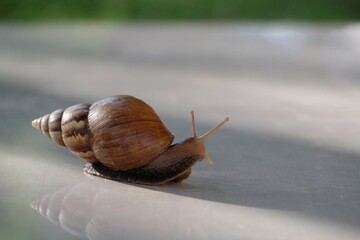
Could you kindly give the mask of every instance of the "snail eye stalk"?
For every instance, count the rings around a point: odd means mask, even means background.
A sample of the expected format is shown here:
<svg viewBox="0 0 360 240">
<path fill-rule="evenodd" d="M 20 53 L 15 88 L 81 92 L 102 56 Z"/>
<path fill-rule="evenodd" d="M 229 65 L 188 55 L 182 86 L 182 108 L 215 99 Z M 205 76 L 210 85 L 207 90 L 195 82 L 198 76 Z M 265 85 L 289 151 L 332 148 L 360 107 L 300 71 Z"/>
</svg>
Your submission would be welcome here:
<svg viewBox="0 0 360 240">
<path fill-rule="evenodd" d="M 197 132 L 195 120 L 194 111 L 191 111 L 192 125 L 192 132 L 193 138 L 199 140 L 203 144 L 219 129 L 227 122 L 229 121 L 229 117 L 227 117 L 219 124 L 210 130 L 199 138 Z M 206 151 L 205 149 L 205 155 L 204 159 L 207 160 L 210 165 L 214 164 L 213 163 L 213 162 Z"/>
</svg>

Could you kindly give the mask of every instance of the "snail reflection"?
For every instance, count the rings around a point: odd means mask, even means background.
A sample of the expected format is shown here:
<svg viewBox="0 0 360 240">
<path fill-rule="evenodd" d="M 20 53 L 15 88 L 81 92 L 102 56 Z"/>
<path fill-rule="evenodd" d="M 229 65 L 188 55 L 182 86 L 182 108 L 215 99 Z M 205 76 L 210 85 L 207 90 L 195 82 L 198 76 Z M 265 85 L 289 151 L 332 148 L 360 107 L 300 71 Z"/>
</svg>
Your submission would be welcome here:
<svg viewBox="0 0 360 240">
<path fill-rule="evenodd" d="M 147 239 L 218 239 L 223 238 L 232 239 L 231 233 L 238 232 L 237 221 L 233 221 L 239 216 L 234 211 L 223 206 L 219 208 L 218 204 L 210 202 L 152 190 L 100 179 L 89 178 L 77 185 L 57 191 L 31 203 L 31 207 L 51 222 L 59 225 L 71 234 L 94 240 L 131 239 L 143 239 L 145 235 Z"/>
<path fill-rule="evenodd" d="M 192 111 L 192 126 L 193 136 L 178 144 L 172 144 L 174 136 L 165 126 L 155 111 L 146 102 L 131 96 L 122 95 L 105 98 L 92 104 L 79 104 L 63 109 L 57 110 L 33 121 L 32 125 L 59 145 L 64 146 L 77 156 L 88 162 L 84 168 L 86 173 L 105 178 L 142 184 L 157 185 L 172 181 L 180 182 L 191 175 L 191 167 L 199 161 L 206 159 L 211 163 L 205 148 L 205 143 L 229 118 L 225 120 L 202 136 L 198 137 L 195 124 L 194 114 Z"/>
</svg>

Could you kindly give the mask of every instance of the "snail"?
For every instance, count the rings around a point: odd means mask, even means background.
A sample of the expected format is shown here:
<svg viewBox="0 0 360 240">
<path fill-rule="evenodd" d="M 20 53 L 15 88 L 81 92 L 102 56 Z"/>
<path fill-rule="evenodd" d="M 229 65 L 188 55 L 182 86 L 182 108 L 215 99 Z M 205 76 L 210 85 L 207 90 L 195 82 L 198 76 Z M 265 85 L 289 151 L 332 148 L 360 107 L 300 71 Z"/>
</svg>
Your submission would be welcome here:
<svg viewBox="0 0 360 240">
<path fill-rule="evenodd" d="M 157 185 L 172 181 L 180 182 L 189 177 L 191 173 L 191 168 L 196 162 L 206 159 L 211 163 L 205 148 L 205 142 L 230 118 L 225 118 L 222 122 L 199 138 L 197 133 L 193 111 L 191 112 L 192 118 L 192 128 L 193 136 L 180 143 L 172 144 L 174 136 L 166 127 L 156 112 L 145 102 L 132 96 L 124 95 L 119 95 L 106 98 L 91 104 L 78 104 L 64 109 L 60 109 L 32 121 L 32 126 L 40 131 L 59 145 L 65 147 L 78 157 L 87 161 L 84 167 L 85 173 L 113 180 L 152 185 Z"/>
</svg>

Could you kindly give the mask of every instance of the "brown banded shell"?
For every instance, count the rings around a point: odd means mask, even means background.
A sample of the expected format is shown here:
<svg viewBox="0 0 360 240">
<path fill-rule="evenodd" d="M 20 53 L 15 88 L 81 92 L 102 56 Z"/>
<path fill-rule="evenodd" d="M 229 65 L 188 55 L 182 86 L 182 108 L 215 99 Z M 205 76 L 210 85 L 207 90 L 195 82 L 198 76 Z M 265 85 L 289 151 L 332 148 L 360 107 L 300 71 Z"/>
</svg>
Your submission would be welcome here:
<svg viewBox="0 0 360 240">
<path fill-rule="evenodd" d="M 66 147 L 77 156 L 86 160 L 92 163 L 99 161 L 106 166 L 114 170 L 126 170 L 136 168 L 145 165 L 158 156 L 168 148 L 173 140 L 173 136 L 153 109 L 147 104 L 141 100 L 130 96 L 122 95 L 103 99 L 93 104 L 78 104 L 70 107 L 64 110 L 58 110 L 41 118 L 37 119 L 32 122 L 33 126 L 42 132 L 58 144 Z"/>
<path fill-rule="evenodd" d="M 91 139 L 91 135 L 89 130 L 88 117 L 89 109 L 91 104 L 78 104 L 65 109 L 62 115 L 61 124 L 62 138 L 67 148 L 77 156 L 86 160 L 92 163 L 97 162 L 97 160 L 92 149 Z"/>
<path fill-rule="evenodd" d="M 32 122 L 32 126 L 36 128 L 40 131 L 46 136 L 52 139 L 53 141 L 62 146 L 65 146 L 65 143 L 63 142 L 61 130 L 61 120 L 64 109 L 60 109 L 44 116 L 33 121 Z"/>
</svg>

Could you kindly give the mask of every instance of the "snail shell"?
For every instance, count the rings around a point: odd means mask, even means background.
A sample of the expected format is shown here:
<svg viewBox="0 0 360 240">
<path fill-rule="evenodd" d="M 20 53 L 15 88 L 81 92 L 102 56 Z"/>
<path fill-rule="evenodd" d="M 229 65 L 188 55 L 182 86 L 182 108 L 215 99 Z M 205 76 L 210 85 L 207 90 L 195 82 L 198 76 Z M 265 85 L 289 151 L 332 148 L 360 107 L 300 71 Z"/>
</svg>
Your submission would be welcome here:
<svg viewBox="0 0 360 240">
<path fill-rule="evenodd" d="M 145 165 L 158 156 L 168 148 L 172 142 L 174 137 L 151 107 L 143 101 L 131 96 L 122 95 L 111 97 L 98 101 L 93 104 L 78 104 L 70 107 L 64 110 L 60 109 L 33 121 L 33 126 L 38 129 L 58 144 L 66 147 L 77 156 L 91 163 L 100 162 L 107 167 L 113 170 L 124 170 L 133 169 Z"/>
</svg>

